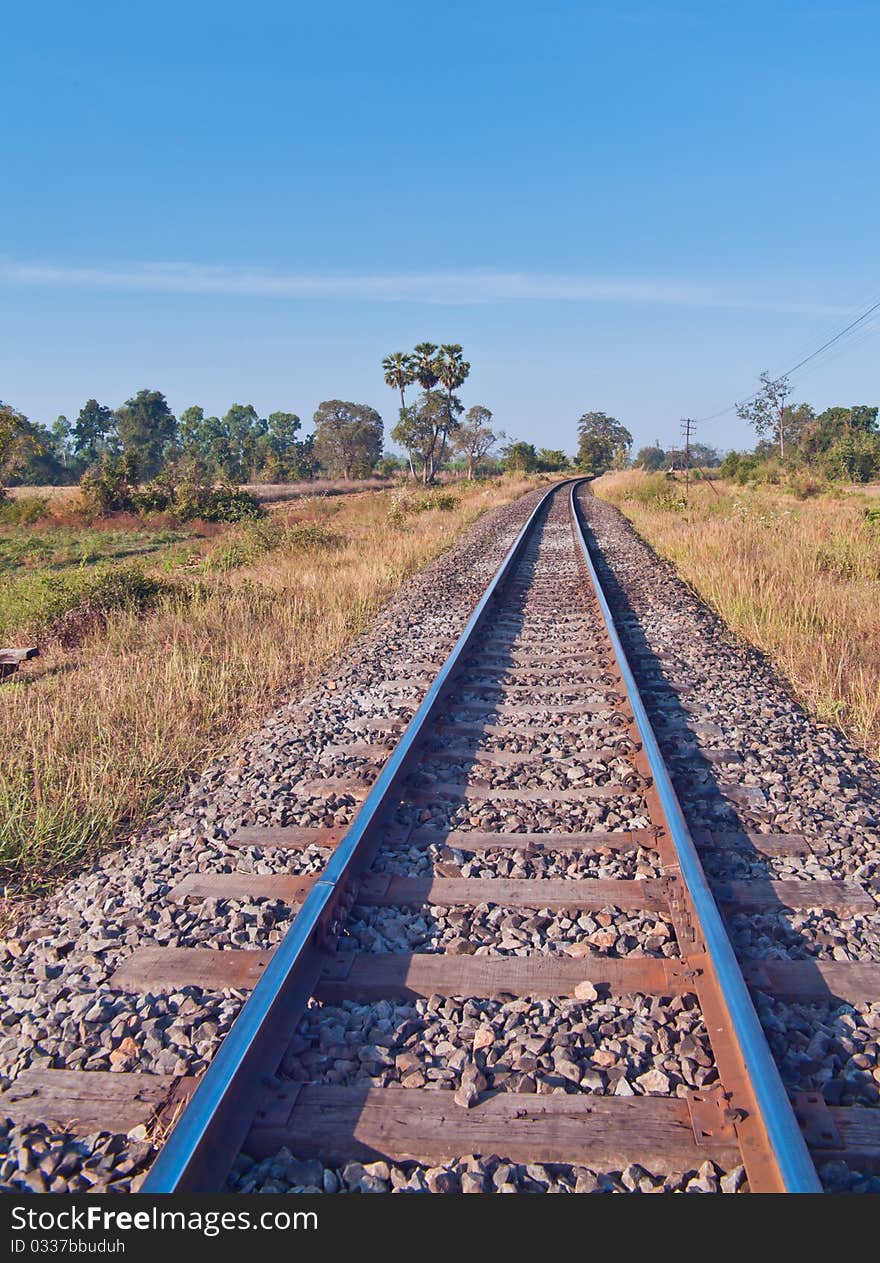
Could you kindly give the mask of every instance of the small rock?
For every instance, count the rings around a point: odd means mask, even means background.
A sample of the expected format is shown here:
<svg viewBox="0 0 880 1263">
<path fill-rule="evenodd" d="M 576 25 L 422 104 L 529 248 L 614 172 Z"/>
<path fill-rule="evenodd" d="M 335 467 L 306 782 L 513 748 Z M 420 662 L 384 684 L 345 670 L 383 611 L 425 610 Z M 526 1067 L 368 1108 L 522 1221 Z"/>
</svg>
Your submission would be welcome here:
<svg viewBox="0 0 880 1263">
<path fill-rule="evenodd" d="M 655 1094 L 668 1095 L 670 1091 L 670 1082 L 666 1074 L 655 1067 L 635 1079 L 635 1083 L 639 1085 L 646 1094 Z"/>
<path fill-rule="evenodd" d="M 476 1193 L 480 1194 L 485 1192 L 485 1177 L 478 1172 L 466 1171 L 461 1175 L 461 1193 Z"/>
<path fill-rule="evenodd" d="M 578 1174 L 575 1186 L 575 1192 L 587 1194 L 601 1192 L 602 1189 L 595 1175 L 591 1171 L 587 1170 Z"/>
<path fill-rule="evenodd" d="M 461 1085 L 454 1093 L 454 1100 L 456 1104 L 464 1108 L 469 1109 L 473 1107 L 477 1102 L 479 1098 L 479 1092 L 473 1082 L 468 1082 Z"/>
<path fill-rule="evenodd" d="M 736 1168 L 722 1176 L 720 1183 L 722 1192 L 727 1193 L 736 1193 L 745 1181 L 745 1169 L 741 1166 L 737 1166 Z"/>
<path fill-rule="evenodd" d="M 584 980 L 577 984 L 574 991 L 575 998 L 587 1001 L 594 1001 L 599 998 L 599 994 L 594 984 L 590 981 Z"/>
<path fill-rule="evenodd" d="M 462 1191 L 461 1182 L 457 1174 L 442 1168 L 431 1168 L 426 1173 L 426 1179 L 429 1190 L 434 1193 L 458 1193 Z"/>
<path fill-rule="evenodd" d="M 370 1176 L 386 1181 L 390 1179 L 390 1169 L 388 1164 L 384 1161 L 377 1161 L 363 1164 L 364 1171 Z"/>
</svg>

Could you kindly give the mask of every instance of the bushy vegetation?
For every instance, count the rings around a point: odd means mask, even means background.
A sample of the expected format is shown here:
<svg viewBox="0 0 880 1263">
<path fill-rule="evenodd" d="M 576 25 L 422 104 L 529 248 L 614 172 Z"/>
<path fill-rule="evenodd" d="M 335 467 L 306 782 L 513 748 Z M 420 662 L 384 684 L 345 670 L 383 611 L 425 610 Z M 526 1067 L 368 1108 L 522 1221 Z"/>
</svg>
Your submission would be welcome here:
<svg viewBox="0 0 880 1263">
<path fill-rule="evenodd" d="M 46 517 L 49 511 L 49 503 L 48 498 L 39 496 L 21 496 L 0 498 L 0 525 L 17 526 L 29 526 Z"/>
<path fill-rule="evenodd" d="M 636 502 L 649 507 L 680 512 L 686 508 L 686 501 L 679 484 L 662 474 L 651 474 L 633 482 L 627 493 L 628 497 Z"/>
<path fill-rule="evenodd" d="M 35 638 L 51 635 L 67 644 L 78 642 L 83 633 L 101 623 L 114 610 L 143 610 L 152 605 L 166 586 L 137 565 L 101 566 L 90 569 L 80 567 L 56 573 L 47 572 L 21 576 L 0 585 L 0 639 L 22 633 Z"/>
<path fill-rule="evenodd" d="M 99 514 L 127 511 L 141 513 L 169 512 L 180 521 L 204 520 L 214 522 L 237 522 L 263 517 L 263 510 L 254 496 L 242 488 L 223 482 L 217 487 L 197 461 L 183 459 L 170 464 L 150 482 L 140 488 L 136 482 L 137 462 L 129 455 L 124 454 L 117 456 L 105 456 L 99 465 L 86 472 L 79 486 L 86 509 Z"/>
<path fill-rule="evenodd" d="M 436 511 L 443 513 L 453 511 L 459 505 L 459 497 L 453 492 L 430 488 L 420 491 L 404 487 L 392 493 L 388 511 L 388 519 L 391 524 L 399 526 L 412 516 L 427 512 Z"/>
<path fill-rule="evenodd" d="M 282 548 L 291 553 L 315 553 L 335 550 L 344 544 L 344 536 L 319 523 L 302 523 L 287 527 L 277 521 L 251 522 L 228 531 L 209 553 L 203 563 L 203 569 L 209 572 L 227 572 L 240 567 L 251 565 L 267 553 Z"/>
<path fill-rule="evenodd" d="M 787 403 L 792 390 L 786 377 L 774 380 L 762 372 L 760 391 L 737 409 L 738 415 L 751 423 L 761 437 L 753 453 L 729 453 L 724 465 L 728 476 L 739 482 L 781 482 L 799 471 L 809 470 L 814 478 L 836 483 L 865 483 L 880 480 L 880 431 L 878 427 L 878 406 L 872 405 L 833 406 L 818 413 L 807 401 L 794 405 Z"/>
</svg>

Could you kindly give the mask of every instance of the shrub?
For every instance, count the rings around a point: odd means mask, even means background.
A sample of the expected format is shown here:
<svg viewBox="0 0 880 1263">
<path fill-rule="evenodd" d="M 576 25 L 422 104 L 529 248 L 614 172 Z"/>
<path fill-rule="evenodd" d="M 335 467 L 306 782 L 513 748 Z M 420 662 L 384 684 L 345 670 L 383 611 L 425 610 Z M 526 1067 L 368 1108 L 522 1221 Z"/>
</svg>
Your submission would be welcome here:
<svg viewBox="0 0 880 1263">
<path fill-rule="evenodd" d="M 215 488 L 211 488 L 205 498 L 195 505 L 186 500 L 176 507 L 185 521 L 195 517 L 200 517 L 207 521 L 232 523 L 257 520 L 265 516 L 265 512 L 258 500 L 250 493 L 242 488 L 226 485 Z"/>
<path fill-rule="evenodd" d="M 277 521 L 247 522 L 236 529 L 226 533 L 202 563 L 205 571 L 225 573 L 239 567 L 252 564 L 265 554 L 280 547 L 310 552 L 339 548 L 345 543 L 345 537 L 317 523 L 302 523 L 285 530 Z"/>
<path fill-rule="evenodd" d="M 671 511 L 682 511 L 686 506 L 686 502 L 679 490 L 677 482 L 663 474 L 652 474 L 638 480 L 625 489 L 625 498 L 635 501 L 648 507 Z"/>
<path fill-rule="evenodd" d="M 0 498 L 0 524 L 9 525 L 31 525 L 37 521 L 49 515 L 49 502 L 47 498 L 34 496 L 24 496 L 16 498 L 9 497 Z"/>
<path fill-rule="evenodd" d="M 204 560 L 203 567 L 205 571 L 225 573 L 242 566 L 251 564 L 261 556 L 277 547 L 283 538 L 284 532 L 278 524 L 273 522 L 246 524 L 235 530 L 226 533 Z"/>
<path fill-rule="evenodd" d="M 802 500 L 821 494 L 828 489 L 827 480 L 807 469 L 800 469 L 789 476 L 786 486 L 788 491 L 796 498 Z"/>
<path fill-rule="evenodd" d="M 136 509 L 136 481 L 137 467 L 135 459 L 131 455 L 123 454 L 115 457 L 106 456 L 100 465 L 85 472 L 80 483 L 80 490 L 87 509 L 98 514 Z"/>
<path fill-rule="evenodd" d="M 841 436 L 829 449 L 825 457 L 825 465 L 830 476 L 852 482 L 867 483 L 880 476 L 880 433 L 876 433 L 855 431 Z"/>
<path fill-rule="evenodd" d="M 88 569 L 82 568 L 58 574 L 24 576 L 0 590 L 0 636 L 7 631 L 27 629 L 30 634 L 49 633 L 67 644 L 73 644 L 87 632 L 104 621 L 111 611 L 117 609 L 140 610 L 148 608 L 165 589 L 166 585 L 147 574 L 137 565 Z"/>
<path fill-rule="evenodd" d="M 264 516 L 264 511 L 258 500 L 248 492 L 225 481 L 216 487 L 201 465 L 194 461 L 183 460 L 169 467 L 132 497 L 139 511 L 147 513 L 170 511 L 180 520 L 187 521 L 199 518 L 205 521 L 233 523 L 256 520 Z"/>
<path fill-rule="evenodd" d="M 284 547 L 311 551 L 332 550 L 341 547 L 345 542 L 345 537 L 339 533 L 331 531 L 319 523 L 303 523 L 294 526 L 285 531 L 282 541 Z"/>
<path fill-rule="evenodd" d="M 392 495 L 388 516 L 391 523 L 399 526 L 407 515 L 436 510 L 442 512 L 454 511 L 458 504 L 458 497 L 451 492 L 428 488 L 418 491 L 411 488 L 404 488 Z"/>
</svg>

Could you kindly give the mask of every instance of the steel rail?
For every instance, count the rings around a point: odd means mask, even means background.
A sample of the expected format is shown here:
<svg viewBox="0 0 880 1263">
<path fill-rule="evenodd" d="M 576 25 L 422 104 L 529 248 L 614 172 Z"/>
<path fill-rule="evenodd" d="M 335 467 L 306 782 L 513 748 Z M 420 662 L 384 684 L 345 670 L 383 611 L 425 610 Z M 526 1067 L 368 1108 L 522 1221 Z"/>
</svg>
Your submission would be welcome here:
<svg viewBox="0 0 880 1263">
<path fill-rule="evenodd" d="M 615 626 L 614 619 L 595 566 L 577 504 L 577 492 L 583 481 L 572 483 L 569 505 L 583 557 L 607 630 L 663 810 L 683 880 L 687 888 L 730 1022 L 729 1036 L 733 1039 L 749 1080 L 762 1126 L 778 1172 L 781 1191 L 815 1193 L 823 1190 L 753 1004 L 725 926 L 708 883 L 640 693 Z"/>
<path fill-rule="evenodd" d="M 320 946 L 349 882 L 359 874 L 369 860 L 375 836 L 415 748 L 478 628 L 482 625 L 501 587 L 512 571 L 551 497 L 567 485 L 568 479 L 551 487 L 533 510 L 474 609 L 466 625 L 343 838 L 269 962 L 164 1145 L 141 1189 L 144 1193 L 205 1192 L 222 1185 L 251 1123 L 272 1093 L 271 1080 L 280 1061 L 279 1039 L 284 1031 L 289 1032 L 315 988 L 323 966 Z"/>
</svg>

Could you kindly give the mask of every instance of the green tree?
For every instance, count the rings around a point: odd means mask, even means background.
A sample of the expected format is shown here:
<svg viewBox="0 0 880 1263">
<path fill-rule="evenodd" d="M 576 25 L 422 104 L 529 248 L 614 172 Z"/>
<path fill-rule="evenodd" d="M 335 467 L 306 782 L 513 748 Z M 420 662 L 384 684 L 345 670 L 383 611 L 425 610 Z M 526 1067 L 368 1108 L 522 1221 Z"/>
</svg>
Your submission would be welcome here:
<svg viewBox="0 0 880 1263">
<path fill-rule="evenodd" d="M 563 449 L 556 449 L 540 448 L 536 452 L 537 468 L 540 472 L 556 472 L 563 471 L 569 467 L 569 461 Z"/>
<path fill-rule="evenodd" d="M 721 459 L 717 449 L 710 445 L 699 442 L 691 442 L 687 455 L 684 448 L 666 450 L 664 464 L 670 469 L 684 469 L 687 461 L 691 469 L 703 467 L 712 467 L 720 465 Z"/>
<path fill-rule="evenodd" d="M 385 357 L 382 362 L 385 383 L 391 388 L 400 391 L 400 408 L 405 408 L 405 388 L 415 381 L 413 359 L 410 355 L 400 352 L 395 352 Z"/>
<path fill-rule="evenodd" d="M 647 472 L 656 472 L 664 467 L 668 463 L 667 454 L 658 441 L 653 445 L 643 447 L 637 452 L 634 464 Z"/>
<path fill-rule="evenodd" d="M 26 464 L 33 457 L 41 453 L 41 447 L 36 429 L 24 415 L 5 403 L 0 402 L 0 500 L 4 499 L 6 485 Z"/>
<path fill-rule="evenodd" d="M 438 381 L 438 374 L 439 362 L 436 356 L 437 346 L 429 342 L 423 342 L 416 345 L 411 359 L 413 376 L 425 392 L 431 391 Z"/>
<path fill-rule="evenodd" d="M 441 458 L 450 430 L 450 402 L 441 391 L 427 390 L 417 398 L 415 404 L 400 410 L 400 418 L 391 435 L 392 439 L 406 449 L 409 455 L 411 468 L 417 463 L 421 468 L 421 479 L 427 485 L 433 482 L 440 467 Z M 457 428 L 456 414 L 464 410 L 456 396 L 451 396 L 452 425 Z"/>
<path fill-rule="evenodd" d="M 801 403 L 795 407 L 789 406 L 784 407 L 783 422 L 783 430 L 785 438 L 791 448 L 800 449 L 805 436 L 815 422 L 815 411 L 809 403 Z"/>
<path fill-rule="evenodd" d="M 464 383 L 470 372 L 470 364 L 463 359 L 463 350 L 460 344 L 442 344 L 436 362 L 437 381 L 446 389 L 448 418 L 448 424 L 442 439 L 438 463 L 441 467 L 445 459 L 447 439 L 456 431 L 458 425 L 453 408 L 453 393 Z"/>
<path fill-rule="evenodd" d="M 90 399 L 82 407 L 71 431 L 73 451 L 81 464 L 87 466 L 95 463 L 113 445 L 109 442 L 115 431 L 117 422 L 115 414 L 109 407 L 99 404 L 96 399 Z"/>
<path fill-rule="evenodd" d="M 514 441 L 503 452 L 504 466 L 508 471 L 520 473 L 536 472 L 538 465 L 538 457 L 534 445 L 521 441 Z"/>
<path fill-rule="evenodd" d="M 322 402 L 314 414 L 315 433 L 314 452 L 321 465 L 334 475 L 342 474 L 346 479 L 367 476 L 381 457 L 383 438 L 383 421 L 377 411 L 368 405 L 334 399 Z"/>
<path fill-rule="evenodd" d="M 50 431 L 55 453 L 59 461 L 65 468 L 70 465 L 73 456 L 72 447 L 72 428 L 67 416 L 60 414 L 52 425 Z"/>
<path fill-rule="evenodd" d="M 880 433 L 859 428 L 849 428 L 829 449 L 825 458 L 825 464 L 831 476 L 845 479 L 850 482 L 867 483 L 880 477 Z"/>
<path fill-rule="evenodd" d="M 466 460 L 467 478 L 472 481 L 479 463 L 490 451 L 501 436 L 491 428 L 493 416 L 492 411 L 481 405 L 473 405 L 466 413 L 453 435 L 453 449 Z"/>
<path fill-rule="evenodd" d="M 43 424 L 28 421 L 26 425 L 29 439 L 23 456 L 9 476 L 10 485 L 63 485 L 76 481 L 76 474 L 70 462 L 70 455 L 56 440 L 53 430 Z"/>
<path fill-rule="evenodd" d="M 164 395 L 158 391 L 141 389 L 117 411 L 117 428 L 123 452 L 135 460 L 141 477 L 148 479 L 154 476 L 161 466 L 168 450 L 174 443 L 177 437 L 177 421 L 170 409 Z"/>
<path fill-rule="evenodd" d="M 182 412 L 179 421 L 179 439 L 183 453 L 189 457 L 201 459 L 206 461 L 210 458 L 209 446 L 206 441 L 206 428 L 204 409 L 198 405 L 192 405 Z"/>
<path fill-rule="evenodd" d="M 617 419 L 599 411 L 591 411 L 582 415 L 578 423 L 579 444 L 576 463 L 584 472 L 597 476 L 619 464 L 624 464 L 632 443 L 632 435 Z"/>
<path fill-rule="evenodd" d="M 234 483 L 247 482 L 256 464 L 259 442 L 268 433 L 268 422 L 260 417 L 252 404 L 245 405 L 234 403 L 222 419 L 225 441 L 226 453 L 221 472 Z"/>
<path fill-rule="evenodd" d="M 765 370 L 758 376 L 762 384 L 761 389 L 753 398 L 737 406 L 736 411 L 738 416 L 751 424 L 759 435 L 772 435 L 779 447 L 780 460 L 785 461 L 786 415 L 786 400 L 792 391 L 788 379 L 784 376 L 773 380 Z"/>
<path fill-rule="evenodd" d="M 105 453 L 100 464 L 90 467 L 84 474 L 80 482 L 80 487 L 83 499 L 88 508 L 100 514 L 134 509 L 138 471 L 137 457 L 131 449 L 119 454 Z"/>
<path fill-rule="evenodd" d="M 877 426 L 878 410 L 876 406 L 854 405 L 849 407 L 839 406 L 830 407 L 817 416 L 813 414 L 812 418 L 804 425 L 799 442 L 800 452 L 808 463 L 814 462 L 825 454 L 842 438 L 852 433 L 875 433 Z"/>
<path fill-rule="evenodd" d="M 267 432 L 261 443 L 262 455 L 260 463 L 261 477 L 278 482 L 292 481 L 311 476 L 304 469 L 315 460 L 310 461 L 313 436 L 304 442 L 296 437 L 301 428 L 300 418 L 292 413 L 277 411 L 269 415 L 267 423 Z"/>
</svg>

